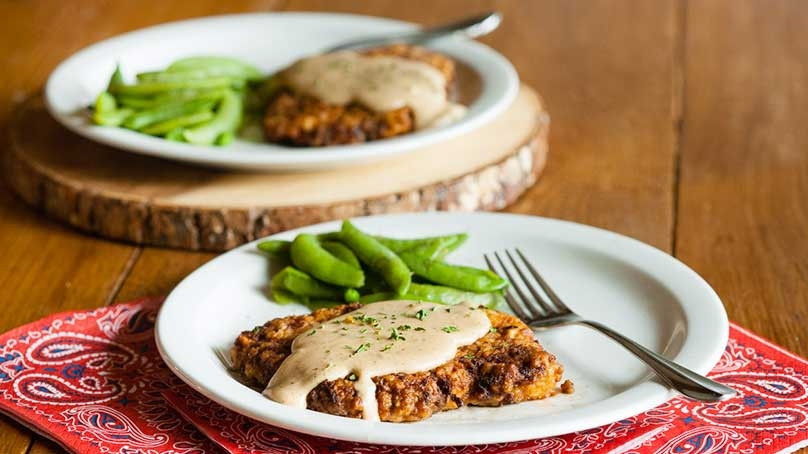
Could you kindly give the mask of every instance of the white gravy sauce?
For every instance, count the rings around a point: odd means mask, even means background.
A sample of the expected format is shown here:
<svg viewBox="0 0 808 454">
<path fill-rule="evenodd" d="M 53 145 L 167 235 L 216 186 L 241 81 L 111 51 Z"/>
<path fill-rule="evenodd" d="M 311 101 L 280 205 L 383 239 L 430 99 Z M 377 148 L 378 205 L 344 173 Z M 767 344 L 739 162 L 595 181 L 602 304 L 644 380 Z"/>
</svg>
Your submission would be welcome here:
<svg viewBox="0 0 808 454">
<path fill-rule="evenodd" d="M 394 56 L 365 56 L 353 51 L 341 51 L 311 57 L 300 60 L 284 71 L 284 77 L 294 90 L 314 96 L 329 104 L 344 105 L 353 102 L 358 102 L 377 112 L 383 112 L 407 106 L 413 109 L 417 130 L 442 125 L 465 115 L 465 106 L 447 101 L 446 82 L 443 73 L 426 63 Z"/>
<path fill-rule="evenodd" d="M 306 398 L 310 391 L 323 381 L 347 378 L 354 381 L 355 389 L 362 400 L 365 420 L 379 420 L 373 378 L 392 373 L 412 373 L 430 370 L 451 360 L 459 347 L 471 344 L 486 334 L 491 326 L 485 311 L 466 303 L 450 306 L 418 301 L 397 300 L 374 303 L 319 325 L 293 340 L 291 355 L 284 360 L 264 391 L 264 395 L 277 402 L 306 409 Z"/>
</svg>

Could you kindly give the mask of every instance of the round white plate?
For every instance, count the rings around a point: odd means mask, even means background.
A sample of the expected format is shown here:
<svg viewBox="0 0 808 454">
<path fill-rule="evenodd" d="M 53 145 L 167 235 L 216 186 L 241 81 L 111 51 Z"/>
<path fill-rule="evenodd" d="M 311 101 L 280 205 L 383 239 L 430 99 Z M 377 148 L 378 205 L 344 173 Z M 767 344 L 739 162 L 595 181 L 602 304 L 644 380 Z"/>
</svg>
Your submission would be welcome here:
<svg viewBox="0 0 808 454">
<path fill-rule="evenodd" d="M 274 304 L 266 299 L 268 260 L 250 243 L 220 256 L 191 274 L 170 294 L 158 316 L 155 339 L 163 357 L 173 371 L 202 394 L 235 411 L 270 424 L 310 434 L 362 442 L 414 445 L 458 445 L 513 441 L 563 434 L 609 423 L 640 413 L 665 401 L 673 394 L 651 377 L 647 368 L 629 353 L 597 332 L 578 326 L 559 327 L 537 334 L 537 339 L 565 365 L 565 376 L 576 384 L 574 394 L 495 408 L 464 408 L 440 413 L 424 421 L 413 423 L 381 423 L 341 417 L 280 405 L 233 380 L 217 359 L 212 349 L 230 346 L 239 333 L 273 318 L 307 312 L 303 306 Z M 563 300 L 582 316 L 601 321 L 658 352 L 700 373 L 707 373 L 717 362 L 728 340 L 728 321 L 722 303 L 707 283 L 685 265 L 665 253 L 630 238 L 588 226 L 543 218 L 502 214 L 433 214 L 382 215 L 356 219 L 357 226 L 369 232 L 399 237 L 416 237 L 468 231 L 469 241 L 450 256 L 452 261 L 483 267 L 482 253 L 518 247 L 529 257 Z M 338 221 L 277 234 L 274 238 L 291 239 L 299 232 L 320 232 L 338 229 Z"/>
<path fill-rule="evenodd" d="M 467 65 L 480 78 L 481 90 L 463 119 L 444 127 L 421 131 L 395 138 L 363 144 L 313 148 L 293 148 L 270 144 L 238 140 L 226 147 L 193 146 L 164 140 L 120 128 L 94 126 L 85 110 L 105 87 L 118 61 L 127 80 L 132 80 L 137 72 L 162 69 L 178 58 L 199 55 L 231 56 L 251 63 L 267 73 L 275 72 L 302 57 L 316 53 L 338 43 L 366 36 L 384 35 L 414 29 L 415 24 L 374 17 L 340 14 L 302 13 L 257 13 L 209 17 L 164 24 L 124 34 L 87 47 L 61 63 L 50 76 L 45 87 L 45 100 L 48 109 L 55 119 L 71 130 L 92 140 L 133 152 L 192 163 L 225 168 L 287 170 L 323 169 L 362 163 L 404 152 L 471 131 L 501 113 L 514 99 L 518 88 L 518 78 L 511 64 L 501 55 L 483 44 L 457 37 L 436 41 L 429 46 Z"/>
</svg>

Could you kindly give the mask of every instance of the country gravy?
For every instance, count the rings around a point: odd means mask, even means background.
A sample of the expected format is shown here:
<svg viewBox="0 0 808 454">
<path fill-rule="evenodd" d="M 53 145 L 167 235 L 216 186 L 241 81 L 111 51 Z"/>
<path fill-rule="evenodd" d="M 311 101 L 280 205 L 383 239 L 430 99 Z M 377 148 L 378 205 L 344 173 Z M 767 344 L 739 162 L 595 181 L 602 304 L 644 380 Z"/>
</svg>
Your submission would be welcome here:
<svg viewBox="0 0 808 454">
<path fill-rule="evenodd" d="M 418 301 L 397 300 L 374 303 L 316 326 L 294 339 L 292 346 L 292 353 L 284 360 L 264 391 L 264 395 L 275 401 L 295 407 L 306 408 L 306 398 L 310 391 L 323 381 L 345 378 L 352 380 L 364 407 L 364 419 L 379 420 L 373 377 L 394 373 L 412 373 L 430 370 L 451 360 L 459 347 L 471 344 L 486 334 L 492 327 L 485 311 L 466 303 L 450 306 Z"/>
<path fill-rule="evenodd" d="M 413 110 L 417 129 L 444 125 L 465 115 L 466 107 L 448 101 L 446 90 L 447 81 L 440 71 L 426 63 L 394 56 L 367 56 L 351 51 L 340 51 L 301 59 L 284 72 L 284 78 L 295 91 L 314 96 L 329 104 L 344 105 L 354 102 L 360 103 L 377 112 L 384 112 L 408 106 Z"/>
</svg>

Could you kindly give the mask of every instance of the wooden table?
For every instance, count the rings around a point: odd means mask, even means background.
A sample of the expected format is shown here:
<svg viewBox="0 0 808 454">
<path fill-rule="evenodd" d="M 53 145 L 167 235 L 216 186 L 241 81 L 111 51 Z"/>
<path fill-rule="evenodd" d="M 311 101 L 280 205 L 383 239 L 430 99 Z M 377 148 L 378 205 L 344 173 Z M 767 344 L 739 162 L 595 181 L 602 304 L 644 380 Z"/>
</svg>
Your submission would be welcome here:
<svg viewBox="0 0 808 454">
<path fill-rule="evenodd" d="M 332 10 L 385 16 L 430 24 L 489 9 L 500 9 L 506 18 L 500 30 L 483 40 L 510 58 L 525 81 L 542 91 L 552 117 L 549 164 L 539 183 L 508 211 L 567 219 L 618 231 L 672 253 L 707 279 L 722 297 L 732 320 L 804 356 L 808 355 L 808 161 L 808 45 L 803 33 L 808 27 L 808 5 L 799 1 L 542 1 L 396 0 L 367 2 L 311 0 L 82 2 L 43 0 L 36 2 L 3 2 L 4 21 L 0 36 L 0 51 L 5 63 L 0 74 L 0 124 L 5 125 L 14 104 L 40 89 L 55 64 L 84 46 L 119 33 L 165 21 L 226 12 L 281 10 Z M 147 295 L 163 295 L 192 270 L 213 255 L 131 246 L 93 238 L 73 231 L 32 212 L 0 184 L 0 332 L 58 311 L 94 307 Z M 8 418 L 0 418 L 0 453 L 46 453 L 60 450 Z"/>
</svg>

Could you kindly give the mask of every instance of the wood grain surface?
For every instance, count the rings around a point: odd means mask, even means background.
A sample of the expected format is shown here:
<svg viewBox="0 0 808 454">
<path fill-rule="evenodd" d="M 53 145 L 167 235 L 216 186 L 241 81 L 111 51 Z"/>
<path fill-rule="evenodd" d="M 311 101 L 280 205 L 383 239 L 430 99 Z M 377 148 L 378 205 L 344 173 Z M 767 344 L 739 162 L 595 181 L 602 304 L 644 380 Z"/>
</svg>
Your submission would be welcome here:
<svg viewBox="0 0 808 454">
<path fill-rule="evenodd" d="M 38 90 L 55 64 L 83 46 L 112 35 L 159 22 L 209 14 L 268 9 L 329 10 L 380 15 L 432 24 L 474 12 L 497 8 L 506 15 L 501 29 L 484 40 L 512 60 L 524 81 L 542 92 L 553 119 L 550 160 L 541 180 L 507 211 L 556 217 L 613 229 L 673 253 L 704 276 L 719 292 L 732 319 L 804 356 L 808 355 L 805 324 L 808 319 L 808 221 L 808 91 L 808 44 L 802 36 L 808 25 L 808 5 L 799 1 L 717 1 L 706 2 L 642 1 L 470 1 L 466 0 L 365 2 L 313 0 L 274 1 L 83 2 L 81 8 L 53 0 L 2 3 L 6 21 L 0 32 L 0 53 L 7 63 L 0 77 L 0 123 L 5 125 L 15 102 Z M 0 185 L 0 279 L 4 308 L 0 316 L 0 328 L 7 329 L 57 310 L 96 306 L 147 295 L 163 294 L 212 255 L 123 245 L 92 238 L 66 229 L 29 210 Z M 0 453 L 48 453 L 61 451 L 5 417 L 0 419 Z"/>
<path fill-rule="evenodd" d="M 112 149 L 83 138 L 66 130 L 48 114 L 41 96 L 30 98 L 16 108 L 8 124 L 8 147 L 3 168 L 6 183 L 29 204 L 49 216 L 91 234 L 137 244 L 195 250 L 222 251 L 274 233 L 329 220 L 394 212 L 439 210 L 456 211 L 497 210 L 513 203 L 538 177 L 545 165 L 550 118 L 535 91 L 524 84 L 509 107 L 492 121 L 471 132 L 391 158 L 352 167 L 313 172 L 261 173 L 193 167 Z"/>
</svg>

